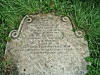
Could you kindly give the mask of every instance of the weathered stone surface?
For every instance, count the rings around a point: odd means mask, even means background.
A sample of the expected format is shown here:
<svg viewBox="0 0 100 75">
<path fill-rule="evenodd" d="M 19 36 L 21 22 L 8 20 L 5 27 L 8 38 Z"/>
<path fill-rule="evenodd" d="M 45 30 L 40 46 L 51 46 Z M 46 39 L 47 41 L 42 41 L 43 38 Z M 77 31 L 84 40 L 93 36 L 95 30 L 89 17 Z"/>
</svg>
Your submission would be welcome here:
<svg viewBox="0 0 100 75">
<path fill-rule="evenodd" d="M 66 17 L 62 18 L 51 14 L 42 15 L 38 14 L 39 15 L 30 15 L 25 16 L 21 22 L 20 26 L 18 30 L 14 30 L 8 35 L 12 38 L 10 42 L 7 43 L 7 45 L 5 55 L 8 55 L 14 62 L 17 66 L 19 74 L 20 75 L 85 75 L 87 71 L 86 68 L 87 63 L 84 59 L 84 57 L 89 56 L 88 47 L 87 42 L 85 41 L 83 37 L 77 37 L 78 33 L 75 36 L 75 34 L 72 30 L 72 26 L 70 21 L 68 17 Z M 82 35 L 80 31 L 77 32 L 79 32 L 79 36 Z"/>
</svg>

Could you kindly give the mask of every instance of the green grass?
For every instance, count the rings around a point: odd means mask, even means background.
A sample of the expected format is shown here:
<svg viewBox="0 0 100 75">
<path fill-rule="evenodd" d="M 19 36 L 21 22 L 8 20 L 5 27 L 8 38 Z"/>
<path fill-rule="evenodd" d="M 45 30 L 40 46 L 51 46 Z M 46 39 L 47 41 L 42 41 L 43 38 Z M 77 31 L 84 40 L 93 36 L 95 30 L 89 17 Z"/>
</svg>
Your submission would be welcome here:
<svg viewBox="0 0 100 75">
<path fill-rule="evenodd" d="M 23 17 L 27 14 L 43 13 L 55 12 L 57 14 L 55 15 L 70 16 L 73 22 L 75 23 L 76 27 L 75 29 L 80 29 L 85 31 L 86 33 L 85 38 L 88 42 L 89 49 L 90 53 L 90 57 L 87 57 L 86 60 L 92 64 L 91 66 L 87 66 L 88 71 L 87 75 L 100 75 L 100 1 L 98 0 L 0 0 L 0 75 L 7 75 L 7 72 L 8 73 L 12 73 L 12 69 L 8 69 L 11 71 L 9 72 L 7 68 L 8 67 L 6 67 L 9 63 L 4 60 L 4 54 L 6 43 L 9 39 L 8 35 L 10 31 L 14 29 L 18 29 L 19 25 L 20 22 Z M 5 64 L 6 63 L 8 64 Z M 9 75 L 11 74 L 8 74 Z"/>
</svg>

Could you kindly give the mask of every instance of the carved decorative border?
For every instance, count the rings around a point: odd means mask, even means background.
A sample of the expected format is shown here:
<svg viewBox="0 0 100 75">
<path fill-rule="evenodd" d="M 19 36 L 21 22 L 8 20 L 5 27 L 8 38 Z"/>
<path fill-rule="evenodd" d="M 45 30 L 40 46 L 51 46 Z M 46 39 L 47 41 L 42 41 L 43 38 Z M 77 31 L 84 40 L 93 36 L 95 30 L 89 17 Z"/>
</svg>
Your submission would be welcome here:
<svg viewBox="0 0 100 75">
<path fill-rule="evenodd" d="M 19 29 L 17 30 L 13 30 L 10 32 L 9 37 L 12 37 L 10 38 L 15 39 L 19 37 L 21 30 L 22 29 L 24 20 L 27 18 L 27 22 L 30 22 L 28 23 L 32 22 L 32 18 L 28 15 L 26 15 L 22 20 L 19 26 Z"/>
<path fill-rule="evenodd" d="M 27 23 L 31 23 L 32 22 L 32 18 L 30 16 L 32 15 L 26 15 L 22 20 L 21 23 L 20 22 L 19 29 L 18 30 L 13 30 L 10 32 L 9 37 L 11 37 L 12 39 L 15 39 L 19 37 L 21 30 L 23 26 L 23 23 L 25 19 L 27 19 Z M 79 31 L 79 30 L 76 30 L 74 33 L 75 33 L 76 37 L 81 38 L 85 35 L 84 31 Z M 65 17 L 61 17 L 61 18 L 63 22 L 67 22 L 67 20 L 69 19 L 71 23 L 73 22 L 71 20 L 70 17 L 66 16 Z M 52 15 L 54 15 L 54 13 Z M 72 24 L 73 25 L 73 24 Z M 73 26 L 72 27 L 73 27 Z"/>
</svg>

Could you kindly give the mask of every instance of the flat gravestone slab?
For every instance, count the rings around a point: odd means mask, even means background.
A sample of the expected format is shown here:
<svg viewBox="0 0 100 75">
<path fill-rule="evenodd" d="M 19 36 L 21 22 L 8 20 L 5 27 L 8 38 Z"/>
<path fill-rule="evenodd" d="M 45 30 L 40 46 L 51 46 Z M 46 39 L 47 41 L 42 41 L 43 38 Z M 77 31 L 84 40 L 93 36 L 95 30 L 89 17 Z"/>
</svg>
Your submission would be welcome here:
<svg viewBox="0 0 100 75">
<path fill-rule="evenodd" d="M 71 22 L 68 17 L 62 17 L 51 14 L 42 15 L 38 14 L 39 15 L 26 15 L 21 22 L 21 23 L 18 30 L 14 30 L 8 35 L 12 38 L 10 42 L 7 43 L 5 55 L 9 56 L 10 59 L 16 64 L 18 69 L 19 75 L 85 75 L 87 72 L 86 68 L 87 62 L 83 59 L 88 56 L 89 56 L 88 47 L 87 43 L 82 36 L 84 34 L 80 31 L 76 31 L 75 34 L 72 30 L 72 26 Z"/>
</svg>

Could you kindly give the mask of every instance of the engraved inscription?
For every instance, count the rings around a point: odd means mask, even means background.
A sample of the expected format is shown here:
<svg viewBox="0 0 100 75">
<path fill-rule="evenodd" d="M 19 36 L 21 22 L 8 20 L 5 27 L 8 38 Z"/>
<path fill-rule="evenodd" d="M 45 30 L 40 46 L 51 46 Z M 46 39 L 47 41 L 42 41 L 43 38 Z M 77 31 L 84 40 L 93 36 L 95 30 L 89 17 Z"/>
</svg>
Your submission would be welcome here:
<svg viewBox="0 0 100 75">
<path fill-rule="evenodd" d="M 50 14 L 42 15 L 42 17 L 39 13 L 38 15 L 26 15 L 23 19 L 20 25 L 18 30 L 15 30 L 11 32 L 9 36 L 12 38 L 10 42 L 7 43 L 6 54 L 13 58 L 12 60 L 14 60 L 16 65 L 18 69 L 19 75 L 85 75 L 87 72 L 86 67 L 87 63 L 84 58 L 89 55 L 87 42 L 81 37 L 80 39 L 78 36 L 78 39 L 72 30 L 72 28 L 71 23 L 68 17 L 61 19 L 61 17 Z"/>
</svg>

